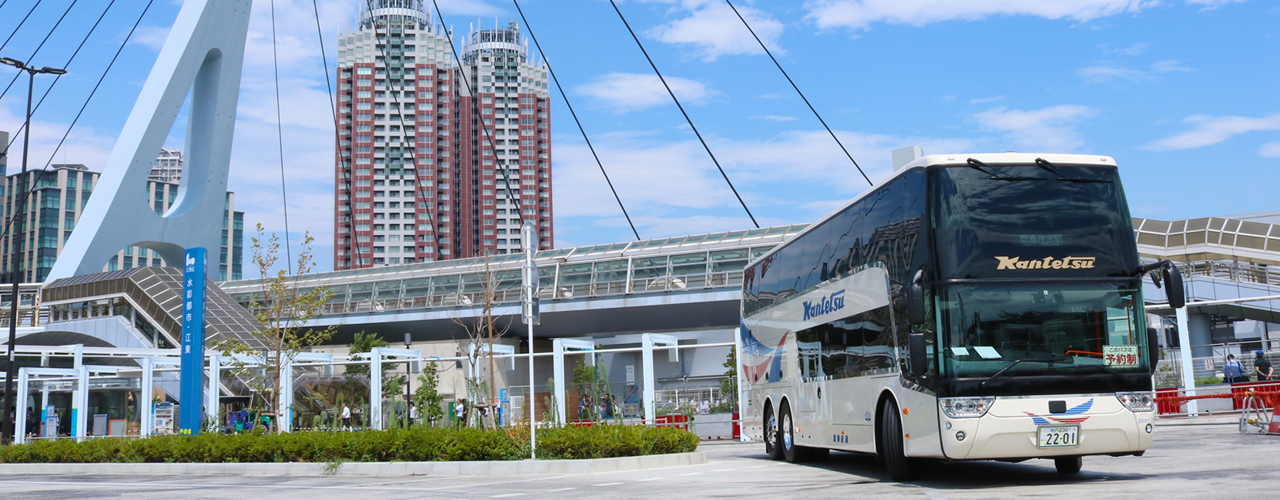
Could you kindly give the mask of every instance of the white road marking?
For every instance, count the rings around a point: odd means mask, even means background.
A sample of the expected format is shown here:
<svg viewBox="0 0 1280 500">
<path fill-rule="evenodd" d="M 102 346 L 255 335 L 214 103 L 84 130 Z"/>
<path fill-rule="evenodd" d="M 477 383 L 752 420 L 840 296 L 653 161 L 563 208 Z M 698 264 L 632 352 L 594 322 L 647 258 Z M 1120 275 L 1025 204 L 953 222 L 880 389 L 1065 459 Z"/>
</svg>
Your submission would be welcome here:
<svg viewBox="0 0 1280 500">
<path fill-rule="evenodd" d="M 768 467 L 768 465 L 756 465 L 758 466 L 745 467 L 745 469 L 752 469 Z"/>
<path fill-rule="evenodd" d="M 692 472 L 694 473 L 678 474 L 677 476 L 683 477 L 686 476 L 690 476 L 703 474 L 699 472 Z"/>
<path fill-rule="evenodd" d="M 656 477 L 654 478 L 639 479 L 636 481 L 641 482 L 660 480 L 665 478 L 660 477 Z"/>
<path fill-rule="evenodd" d="M 492 496 L 489 498 L 505 498 L 518 496 L 522 496 L 525 494 L 523 493 L 507 493 L 509 494 L 504 494 Z"/>
<path fill-rule="evenodd" d="M 726 472 L 739 470 L 735 468 L 731 468 L 733 469 L 723 469 L 712 471 L 715 472 Z"/>
<path fill-rule="evenodd" d="M 620 482 L 612 482 L 610 483 L 604 483 L 592 485 L 597 487 L 610 486 L 624 484 Z"/>
<path fill-rule="evenodd" d="M 545 490 L 547 492 L 559 492 L 573 490 L 577 488 L 569 487 L 567 488 L 561 488 L 557 489 Z"/>
</svg>

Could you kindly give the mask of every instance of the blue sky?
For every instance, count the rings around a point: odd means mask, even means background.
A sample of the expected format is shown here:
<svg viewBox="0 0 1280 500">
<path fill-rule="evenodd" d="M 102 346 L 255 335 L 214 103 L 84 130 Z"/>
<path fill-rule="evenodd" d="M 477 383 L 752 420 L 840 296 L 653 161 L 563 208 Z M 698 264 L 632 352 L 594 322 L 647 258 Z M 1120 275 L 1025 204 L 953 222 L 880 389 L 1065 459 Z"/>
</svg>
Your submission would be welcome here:
<svg viewBox="0 0 1280 500">
<path fill-rule="evenodd" d="M 890 149 L 919 144 L 929 153 L 1024 151 L 1094 153 L 1117 158 L 1134 216 L 1168 219 L 1272 210 L 1280 157 L 1280 4 L 1259 0 L 1053 0 L 1012 2 L 1002 0 L 740 0 L 735 2 L 874 181 L 888 174 Z M 865 189 L 867 185 L 722 0 L 627 0 L 620 7 L 762 225 L 809 222 Z M 744 228 L 751 224 L 606 0 L 526 0 L 520 2 L 643 238 Z M 308 229 L 315 237 L 320 270 L 331 268 L 332 129 L 311 1 L 276 0 L 291 238 Z M 250 225 L 260 221 L 271 231 L 283 230 L 276 135 L 269 2 L 258 1 L 252 14 L 230 183 Z M 553 169 L 557 247 L 621 241 L 633 238 L 557 92 L 553 91 Z M 180 7 L 178 2 L 156 0 L 57 159 L 101 168 Z M 139 0 L 118 0 L 35 117 L 31 164 L 41 167 L 146 3 Z M 33 60 L 36 65 L 62 66 L 106 4 L 81 0 Z M 518 16 L 510 2 L 498 0 L 441 0 L 444 16 L 459 34 L 478 21 L 486 27 Z M 44 0 L 0 54 L 27 60 L 72 0 Z M 360 0 L 319 1 L 331 69 L 335 35 L 353 20 Z M 16 131 L 25 101 L 25 77 L 0 99 L 0 130 Z M 0 7 L 0 37 L 9 37 L 35 0 L 10 0 Z M 182 117 L 168 143 L 182 145 Z M 37 100 L 51 80 L 45 76 L 36 87 Z M 11 166 L 21 155 L 20 141 L 11 152 Z M 16 73 L 0 69 L 0 86 Z"/>
</svg>

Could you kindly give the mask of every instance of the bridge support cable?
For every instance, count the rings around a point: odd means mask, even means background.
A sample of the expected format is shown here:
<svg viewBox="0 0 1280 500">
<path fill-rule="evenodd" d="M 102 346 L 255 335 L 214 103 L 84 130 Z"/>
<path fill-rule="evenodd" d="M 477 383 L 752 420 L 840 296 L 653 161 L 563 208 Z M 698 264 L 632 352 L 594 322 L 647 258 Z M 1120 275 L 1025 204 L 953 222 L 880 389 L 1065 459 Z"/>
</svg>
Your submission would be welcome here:
<svg viewBox="0 0 1280 500">
<path fill-rule="evenodd" d="M 753 215 L 714 155 L 689 116 L 645 49 L 616 4 L 615 0 L 610 0 L 611 4 L 638 46 L 686 120 L 717 168 L 757 229 L 761 227 Z"/>
<path fill-rule="evenodd" d="M 114 4 L 116 0 L 111 0 L 100 16 L 65 64 L 62 65 L 62 69 L 67 69 L 74 60 L 89 38 L 94 32 L 107 13 Z M 36 103 L 32 110 L 33 115 L 38 110 L 53 88 L 58 82 L 63 75 L 57 75 L 53 81 L 45 90 L 41 97 Z M 4 157 L 15 142 L 26 126 L 24 122 L 13 135 L 12 139 L 0 152 L 0 157 Z"/>
<path fill-rule="evenodd" d="M 283 151 L 281 108 L 279 86 L 277 45 L 274 0 L 270 1 L 270 9 L 272 28 L 273 58 L 273 66 L 275 89 L 275 101 L 277 116 L 277 137 L 280 165 L 282 200 L 285 236 L 286 256 L 286 265 L 290 275 L 292 274 L 292 263 L 287 205 L 287 198 L 285 169 Z"/>
<path fill-rule="evenodd" d="M 581 133 L 587 145 L 620 207 L 637 240 L 642 240 L 626 209 L 590 141 L 567 96 L 554 71 L 540 45 L 517 0 L 512 0 L 535 46 L 547 67 L 551 76 L 569 111 Z"/>
<path fill-rule="evenodd" d="M 803 93 L 767 47 L 754 31 L 745 18 L 736 8 L 730 0 L 726 0 L 727 3 L 742 22 L 782 74 L 824 127 L 864 178 L 870 185 L 874 186 L 874 184 L 857 163 L 847 149 L 832 130 Z"/>
<path fill-rule="evenodd" d="M 491 131 L 485 127 L 481 113 L 479 96 L 472 89 L 468 75 L 463 71 L 463 67 L 457 47 L 453 43 L 451 31 L 450 34 L 450 47 L 459 71 L 463 76 L 462 80 L 468 93 L 473 97 L 473 104 L 477 126 L 480 130 L 482 136 L 488 143 L 491 151 L 496 151 Z M 495 172 L 501 171 L 507 197 L 507 200 L 514 204 L 522 222 L 526 220 L 524 212 L 518 197 L 513 197 L 507 168 L 499 169 L 495 168 Z M 445 21 L 439 8 L 437 0 L 431 0 L 443 28 Z M 495 167 L 498 166 L 497 161 L 495 154 Z M 509 166 L 503 163 L 504 167 Z"/>
<path fill-rule="evenodd" d="M 79 0 L 73 0 L 55 24 L 46 35 L 41 42 L 25 61 L 33 61 L 35 57 L 43 47 L 48 40 L 60 25 L 70 11 Z M 0 99 L 2 99 L 12 87 L 21 74 L 19 71 L 1 93 L 0 91 Z"/>
<path fill-rule="evenodd" d="M 43 0 L 37 0 L 32 6 L 28 13 L 26 14 L 13 31 L 0 46 L 0 50 L 3 50 L 25 23 L 33 12 L 40 4 Z M 4 3 L 0 3 L 1 7 Z"/>
<path fill-rule="evenodd" d="M 149 0 L 128 34 L 121 43 L 119 47 L 80 109 L 42 169 L 36 173 L 36 178 L 23 193 L 16 206 L 24 206 L 31 193 L 34 186 L 38 185 L 54 160 L 60 148 L 64 145 L 67 138 L 107 76 L 144 17 L 155 0 Z M 14 214 L 6 220 L 4 230 L 0 235 L 0 239 L 8 235 L 13 223 L 22 212 L 15 209 Z"/>
<path fill-rule="evenodd" d="M 418 194 L 419 200 L 426 200 L 425 191 L 418 173 L 418 163 L 416 158 L 417 150 L 416 152 L 417 144 L 416 135 L 419 129 L 415 127 L 414 137 L 408 149 L 408 160 L 413 163 L 415 174 L 415 190 Z M 374 47 L 380 47 L 380 53 L 385 64 L 389 64 L 390 59 L 387 54 L 386 42 L 379 44 L 377 31 L 378 25 L 377 21 L 372 14 L 374 8 L 371 0 L 366 0 L 365 3 L 370 13 L 370 20 L 374 34 Z M 430 202 L 418 201 L 426 210 L 427 219 L 432 225 L 432 233 L 438 238 L 438 224 L 433 209 L 435 197 L 433 195 Z M 395 85 L 388 83 L 388 88 L 394 91 L 390 94 L 397 108 L 401 108 L 399 97 L 404 87 L 402 78 L 399 84 Z M 351 249 L 358 249 L 355 232 L 354 212 L 348 212 L 352 218 L 351 222 L 352 226 L 352 238 Z M 399 120 L 402 132 L 406 126 L 403 116 L 401 112 Z M 356 265 L 354 260 L 358 259 L 357 254 L 353 251 L 353 267 Z M 430 169 L 434 170 L 436 166 L 433 159 Z M 348 194 L 348 206 L 350 209 L 351 197 Z M 370 261 L 369 265 L 372 266 L 372 253 L 370 253 Z M 387 81 L 391 83 L 390 74 L 389 70 Z M 335 121 L 335 134 L 337 125 Z M 442 25 L 440 29 L 444 29 Z"/>
<path fill-rule="evenodd" d="M 327 56 L 323 40 L 323 35 L 319 17 L 317 0 L 312 0 L 317 32 L 317 39 L 320 47 L 325 76 L 334 128 L 335 161 L 342 162 L 339 152 L 340 141 L 338 116 L 336 112 L 336 97 L 334 93 L 327 63 Z M 351 194 L 347 188 L 346 211 L 351 226 L 348 233 L 350 242 L 347 246 L 348 256 L 353 256 L 355 247 L 354 227 Z M 344 178 L 345 182 L 350 182 L 351 178 Z M 345 167 L 342 172 L 345 176 Z M 336 190 L 341 186 L 335 186 Z"/>
</svg>

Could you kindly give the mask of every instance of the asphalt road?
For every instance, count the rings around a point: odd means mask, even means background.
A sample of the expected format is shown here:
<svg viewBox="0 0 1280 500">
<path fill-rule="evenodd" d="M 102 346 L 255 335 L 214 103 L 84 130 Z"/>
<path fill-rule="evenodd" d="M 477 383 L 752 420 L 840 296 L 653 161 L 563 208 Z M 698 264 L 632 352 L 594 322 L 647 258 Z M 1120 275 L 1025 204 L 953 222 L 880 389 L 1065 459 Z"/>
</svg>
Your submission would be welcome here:
<svg viewBox="0 0 1280 500">
<path fill-rule="evenodd" d="M 1058 475 L 1051 461 L 1033 460 L 1020 463 L 970 462 L 936 465 L 919 482 L 893 483 L 871 457 L 834 452 L 825 463 L 795 465 L 767 460 L 760 444 L 704 444 L 700 449 L 708 454 L 710 462 L 704 465 L 643 471 L 560 476 L 336 477 L 294 476 L 290 477 L 54 475 L 0 476 L 0 499 L 95 499 L 99 498 L 168 499 L 224 498 L 317 500 L 327 498 L 364 499 L 526 499 L 785 498 L 879 498 L 950 499 L 1027 497 L 1116 499 L 1123 498 L 1276 498 L 1280 483 L 1280 436 L 1239 435 L 1234 425 L 1161 426 L 1154 446 L 1142 457 L 1087 457 L 1079 475 Z"/>
</svg>

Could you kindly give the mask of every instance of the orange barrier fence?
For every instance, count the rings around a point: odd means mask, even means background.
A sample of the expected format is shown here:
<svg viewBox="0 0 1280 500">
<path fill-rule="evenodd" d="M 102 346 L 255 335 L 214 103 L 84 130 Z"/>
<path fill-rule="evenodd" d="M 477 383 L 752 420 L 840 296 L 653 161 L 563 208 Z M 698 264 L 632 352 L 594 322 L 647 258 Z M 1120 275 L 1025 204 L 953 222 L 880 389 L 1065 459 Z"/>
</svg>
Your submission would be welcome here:
<svg viewBox="0 0 1280 500">
<path fill-rule="evenodd" d="M 1280 383 L 1272 382 L 1265 383 L 1232 385 L 1232 393 L 1199 395 L 1193 396 L 1175 395 L 1186 391 L 1178 390 L 1157 390 L 1157 396 L 1154 400 L 1160 413 L 1179 413 L 1182 407 L 1186 402 L 1194 400 L 1219 399 L 1233 399 L 1233 409 L 1241 409 L 1246 398 L 1255 397 L 1269 407 L 1274 407 L 1280 403 Z"/>
</svg>

